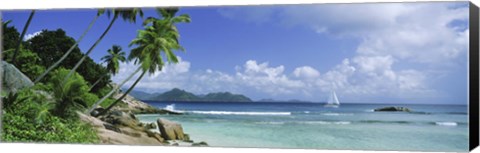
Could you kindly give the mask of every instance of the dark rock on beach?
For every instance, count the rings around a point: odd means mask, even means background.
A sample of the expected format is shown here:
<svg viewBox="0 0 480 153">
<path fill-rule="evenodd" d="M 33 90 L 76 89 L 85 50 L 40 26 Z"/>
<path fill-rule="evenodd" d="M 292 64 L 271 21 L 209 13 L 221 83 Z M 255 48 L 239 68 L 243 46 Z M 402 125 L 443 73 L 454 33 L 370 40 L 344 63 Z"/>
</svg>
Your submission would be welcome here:
<svg viewBox="0 0 480 153">
<path fill-rule="evenodd" d="M 202 141 L 202 142 L 197 143 L 193 143 L 192 146 L 208 146 L 208 144 L 207 143 Z"/>
<path fill-rule="evenodd" d="M 159 109 L 157 113 L 162 114 L 166 114 L 177 115 L 181 115 L 185 113 L 179 112 L 177 112 L 169 110 L 163 109 Z"/>
<path fill-rule="evenodd" d="M 373 110 L 376 112 L 392 112 L 396 111 L 405 112 L 410 112 L 412 111 L 408 108 L 404 107 L 382 107 L 384 108 L 378 108 Z"/>
</svg>

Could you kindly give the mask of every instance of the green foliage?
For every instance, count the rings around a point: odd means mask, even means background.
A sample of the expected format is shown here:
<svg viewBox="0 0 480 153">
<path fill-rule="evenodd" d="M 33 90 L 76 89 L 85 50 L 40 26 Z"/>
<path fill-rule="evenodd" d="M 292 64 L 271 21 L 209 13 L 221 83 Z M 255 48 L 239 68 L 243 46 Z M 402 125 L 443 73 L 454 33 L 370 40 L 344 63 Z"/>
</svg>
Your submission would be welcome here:
<svg viewBox="0 0 480 153">
<path fill-rule="evenodd" d="M 45 71 L 46 68 L 40 64 L 41 60 L 37 53 L 31 51 L 22 47 L 21 47 L 17 55 L 16 60 L 17 60 L 14 65 L 17 68 L 28 77 L 31 79 L 33 79 Z M 10 59 L 12 59 L 14 49 L 9 49 L 4 52 L 3 56 L 3 60 Z"/>
<path fill-rule="evenodd" d="M 98 90 L 97 92 L 93 92 L 99 97 L 102 97 L 108 94 L 108 92 L 110 92 L 113 88 L 111 86 L 107 85 L 108 86 L 104 86 L 103 88 L 98 89 Z"/>
<path fill-rule="evenodd" d="M 86 93 L 82 96 L 82 100 L 85 101 L 87 107 L 88 107 L 92 106 L 95 102 L 99 100 L 98 96 L 92 93 Z"/>
<path fill-rule="evenodd" d="M 3 109 L 7 112 L 15 112 L 23 114 L 27 116 L 30 116 L 35 119 L 35 122 L 39 123 L 43 122 L 45 116 L 50 114 L 48 111 L 53 107 L 54 101 L 52 97 L 47 93 L 42 91 L 38 91 L 29 89 L 24 89 L 15 94 L 11 93 L 1 101 L 3 101 Z"/>
<path fill-rule="evenodd" d="M 62 57 L 75 43 L 74 39 L 66 35 L 65 31 L 61 29 L 53 30 L 43 30 L 40 34 L 35 36 L 27 41 L 27 48 L 38 55 L 41 60 L 40 60 L 38 64 L 44 67 L 49 67 Z M 93 84 L 100 78 L 108 73 L 106 69 L 102 66 L 94 62 L 91 58 L 87 57 L 83 63 L 78 69 L 77 72 L 84 77 L 84 78 L 89 84 Z M 83 56 L 83 54 L 78 47 L 75 47 L 70 54 L 58 67 L 61 68 L 71 69 Z M 91 90 L 94 92 L 103 87 L 109 82 L 111 76 L 106 76 Z M 41 81 L 46 82 L 47 80 L 46 78 Z"/>
<path fill-rule="evenodd" d="M 132 40 L 129 46 L 137 46 L 133 49 L 132 49 L 128 58 L 129 60 L 133 60 L 140 65 L 143 71 L 141 74 L 124 94 L 113 103 L 109 106 L 103 111 L 98 114 L 100 115 L 111 109 L 115 105 L 121 101 L 129 92 L 133 90 L 135 86 L 142 78 L 146 73 L 152 74 L 163 69 L 164 63 L 163 56 L 167 56 L 167 61 L 173 63 L 178 63 L 178 60 L 176 56 L 172 51 L 184 50 L 182 46 L 179 43 L 179 34 L 176 27 L 176 23 L 186 22 L 190 22 L 190 17 L 187 15 L 175 16 L 178 10 L 178 9 L 165 8 L 161 8 L 160 11 L 165 11 L 161 14 L 163 19 L 151 19 L 151 25 L 145 26 L 145 29 L 139 30 L 136 38 Z M 186 18 L 184 19 L 178 19 L 180 18 Z"/>
<path fill-rule="evenodd" d="M 41 64 L 45 66 L 49 66 L 53 64 L 75 43 L 74 39 L 66 35 L 66 32 L 61 29 L 58 29 L 54 31 L 44 30 L 39 34 L 33 37 L 27 41 L 29 45 L 29 49 L 37 53 L 42 60 Z M 76 60 L 82 56 L 79 48 L 77 46 L 70 56 L 66 60 L 64 63 L 62 63 L 63 66 L 75 64 Z"/>
<path fill-rule="evenodd" d="M 99 142 L 94 130 L 90 126 L 80 122 L 78 118 L 64 119 L 53 115 L 49 112 L 54 108 L 56 102 L 53 96 L 46 92 L 38 89 L 41 88 L 47 88 L 47 86 L 39 84 L 41 85 L 35 85 L 33 88 L 21 90 L 15 94 L 10 94 L 2 99 L 4 106 L 1 140 L 7 142 L 45 142 L 68 143 L 92 143 Z"/>
<path fill-rule="evenodd" d="M 98 138 L 95 132 L 92 127 L 79 121 L 70 121 L 64 120 L 55 116 L 47 116 L 44 123 L 36 123 L 31 121 L 31 117 L 22 114 L 14 113 L 5 113 L 3 116 L 3 120 L 2 141 L 7 142 L 42 142 L 65 143 L 94 143 L 98 142 Z"/>
<path fill-rule="evenodd" d="M 113 75 L 117 74 L 119 70 L 119 62 L 125 62 L 126 60 L 125 56 L 125 52 L 123 52 L 121 47 L 117 45 L 113 45 L 112 48 L 107 50 L 107 51 L 109 54 L 101 58 L 106 64 L 107 62 L 107 70 Z"/>
<path fill-rule="evenodd" d="M 2 41 L 3 46 L 3 50 L 14 49 L 18 40 L 20 39 L 20 34 L 16 28 L 12 26 L 9 26 L 10 21 L 3 22 L 2 20 L 2 34 L 3 43 Z"/>
<path fill-rule="evenodd" d="M 142 9 L 138 8 L 135 8 L 131 9 L 100 9 L 97 13 L 97 15 L 101 15 L 106 13 L 109 18 L 113 15 L 113 17 L 114 19 L 120 17 L 125 21 L 132 23 L 136 23 L 137 15 L 141 18 L 143 18 L 143 13 Z"/>
<path fill-rule="evenodd" d="M 54 96 L 56 100 L 55 106 L 52 112 L 57 116 L 64 118 L 70 118 L 75 115 L 74 111 L 83 109 L 87 107 L 88 102 L 83 97 L 88 94 L 89 88 L 86 81 L 84 80 L 82 76 L 76 73 L 71 77 L 64 82 L 65 76 L 69 73 L 68 69 L 61 68 L 56 70 L 52 73 L 52 76 L 48 82 L 52 84 Z"/>
<path fill-rule="evenodd" d="M 53 86 L 55 85 L 51 84 L 37 83 L 32 87 L 30 88 L 34 90 L 48 91 L 52 91 L 53 90 Z"/>
<path fill-rule="evenodd" d="M 129 60 L 135 60 L 135 63 L 139 63 L 144 71 L 147 71 L 151 74 L 157 71 L 157 70 L 161 70 L 164 65 L 164 61 L 163 56 L 166 56 L 168 62 L 176 63 L 179 61 L 173 51 L 184 51 L 183 47 L 179 43 L 179 38 L 180 36 L 176 26 L 177 23 L 190 23 L 190 17 L 186 15 L 175 16 L 178 11 L 178 8 L 161 8 L 156 10 L 160 14 L 162 18 L 158 18 L 150 17 L 144 22 L 145 27 L 143 30 L 139 30 L 136 38 L 132 40 L 129 46 L 136 46 L 131 52 L 129 56 Z"/>
<path fill-rule="evenodd" d="M 116 99 L 109 98 L 107 99 L 102 103 L 99 105 L 104 108 L 105 108 L 112 104 L 115 100 Z"/>
</svg>

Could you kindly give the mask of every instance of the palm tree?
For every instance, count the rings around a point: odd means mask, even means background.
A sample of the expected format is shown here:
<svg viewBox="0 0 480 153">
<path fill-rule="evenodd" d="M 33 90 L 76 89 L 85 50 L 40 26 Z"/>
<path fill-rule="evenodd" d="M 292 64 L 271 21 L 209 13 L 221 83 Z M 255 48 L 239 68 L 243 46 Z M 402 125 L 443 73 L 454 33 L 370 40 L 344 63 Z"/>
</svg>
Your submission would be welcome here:
<svg viewBox="0 0 480 153">
<path fill-rule="evenodd" d="M 76 64 L 71 70 L 69 74 L 65 77 L 64 81 L 66 81 L 78 68 L 93 50 L 100 42 L 105 36 L 111 28 L 113 24 L 119 18 L 117 17 L 121 17 L 122 19 L 131 23 L 136 23 L 136 21 L 137 15 L 143 18 L 143 11 L 139 8 L 134 8 L 132 9 L 117 9 L 107 10 L 101 9 L 103 10 L 98 11 L 98 14 L 102 14 L 107 13 L 108 17 L 110 17 L 112 13 L 113 14 L 113 18 L 107 28 L 97 40 L 89 49 L 84 55 Z"/>
<path fill-rule="evenodd" d="M 87 83 L 80 74 L 76 73 L 64 83 L 62 83 L 64 77 L 69 73 L 68 69 L 61 68 L 52 72 L 54 75 L 50 78 L 50 82 L 54 85 L 53 88 L 53 96 L 55 99 L 55 105 L 52 111 L 53 114 L 59 117 L 63 118 L 67 118 L 75 116 L 75 110 L 81 110 L 87 108 L 87 103 L 84 99 L 84 95 L 88 92 L 88 87 Z"/>
<path fill-rule="evenodd" d="M 16 60 L 16 57 L 20 48 L 20 46 L 22 42 L 28 28 L 33 17 L 35 13 L 35 10 L 32 10 L 26 23 L 21 34 L 19 39 L 17 43 L 17 45 L 12 58 L 12 64 L 15 64 Z"/>
<path fill-rule="evenodd" d="M 107 50 L 107 51 L 109 54 L 101 58 L 106 64 L 107 62 L 107 66 L 106 68 L 109 73 L 113 75 L 117 74 L 119 70 L 119 61 L 124 62 L 126 61 L 125 52 L 123 52 L 121 47 L 117 45 L 113 45 L 112 48 Z M 90 90 L 97 84 L 106 76 L 109 74 L 107 73 L 98 79 L 90 88 Z"/>
<path fill-rule="evenodd" d="M 172 63 L 176 63 L 179 61 L 173 51 L 178 50 L 184 50 L 179 44 L 179 34 L 176 28 L 175 23 L 184 22 L 189 23 L 191 18 L 187 15 L 177 16 L 183 18 L 182 20 L 171 19 L 176 18 L 175 15 L 177 11 L 165 11 L 171 9 L 159 9 L 165 12 L 170 12 L 161 19 L 151 20 L 151 25 L 146 26 L 144 30 L 139 30 L 137 37 L 131 42 L 129 46 L 138 46 L 132 50 L 129 56 L 129 60 L 134 60 L 135 64 L 140 64 L 139 68 L 132 76 L 139 72 L 140 69 L 143 72 L 140 75 L 126 92 L 119 98 L 109 106 L 103 111 L 95 115 L 98 116 L 104 114 L 124 98 L 134 88 L 147 72 L 151 75 L 157 71 L 161 71 L 164 65 L 164 62 L 162 52 L 166 55 L 168 62 Z M 166 22 L 168 21 L 180 21 L 178 22 Z"/>
<path fill-rule="evenodd" d="M 62 62 L 66 59 L 69 54 L 74 50 L 83 39 L 84 37 L 92 27 L 101 14 L 97 14 L 94 18 L 90 23 L 86 30 L 83 33 L 77 40 L 74 45 L 72 45 L 66 53 L 58 60 L 52 65 L 43 73 L 34 80 L 34 83 L 36 83 L 40 81 L 51 71 L 55 68 Z"/>
</svg>

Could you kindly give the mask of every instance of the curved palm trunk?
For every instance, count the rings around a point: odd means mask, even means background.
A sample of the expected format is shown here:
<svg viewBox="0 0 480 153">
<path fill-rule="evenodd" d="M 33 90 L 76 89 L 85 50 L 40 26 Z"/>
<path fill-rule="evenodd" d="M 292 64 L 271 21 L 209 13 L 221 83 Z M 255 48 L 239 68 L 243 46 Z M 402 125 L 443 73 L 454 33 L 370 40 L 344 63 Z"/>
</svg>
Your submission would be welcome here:
<svg viewBox="0 0 480 153">
<path fill-rule="evenodd" d="M 109 97 L 117 90 L 122 86 L 136 74 L 141 70 L 141 67 L 138 67 L 140 68 L 136 68 L 138 69 L 133 73 L 120 84 L 115 88 L 114 88 L 107 94 L 99 100 L 88 110 L 88 114 L 89 114 L 96 108 L 97 108 L 98 105 L 104 101 Z"/>
<path fill-rule="evenodd" d="M 84 37 L 92 27 L 94 23 L 95 23 L 99 16 L 97 15 L 91 22 L 88 27 L 75 43 L 61 58 L 47 69 L 44 73 L 37 77 L 34 81 L 34 83 L 36 83 L 40 81 L 52 70 L 57 67 L 60 63 L 64 61 L 66 58 L 83 39 Z"/>
<path fill-rule="evenodd" d="M 105 114 L 107 112 L 119 102 L 123 100 L 122 99 L 127 96 L 129 92 L 131 92 L 136 85 L 143 77 L 146 73 L 148 71 L 143 71 L 141 74 L 130 88 L 119 98 L 113 103 L 104 110 L 95 116 L 95 117 Z"/>
<path fill-rule="evenodd" d="M 108 75 L 108 73 L 106 74 L 101 77 L 90 87 L 89 91 L 93 89 L 93 87 L 95 87 L 104 77 Z"/>
<path fill-rule="evenodd" d="M 113 24 L 116 20 L 119 17 L 114 17 L 110 23 L 107 28 L 103 33 L 91 47 L 85 54 L 77 63 L 69 73 L 69 74 L 65 77 L 63 82 L 65 82 L 78 68 L 88 56 L 99 43 L 101 41 L 111 28 Z"/>
<path fill-rule="evenodd" d="M 26 34 L 26 32 L 35 13 L 35 10 L 32 10 L 28 19 L 25 26 L 24 26 L 23 30 L 19 39 L 15 50 L 12 58 L 12 64 L 15 64 L 16 60 L 16 57 L 17 55 L 25 34 Z"/>
</svg>

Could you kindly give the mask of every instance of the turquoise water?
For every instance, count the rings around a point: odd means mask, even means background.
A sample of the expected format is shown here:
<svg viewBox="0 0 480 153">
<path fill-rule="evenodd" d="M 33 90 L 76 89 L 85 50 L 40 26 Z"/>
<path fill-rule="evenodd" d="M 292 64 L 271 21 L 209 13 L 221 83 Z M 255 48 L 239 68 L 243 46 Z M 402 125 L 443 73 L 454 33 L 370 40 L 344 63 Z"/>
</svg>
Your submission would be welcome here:
<svg viewBox="0 0 480 153">
<path fill-rule="evenodd" d="M 159 102 L 148 102 L 159 108 L 166 108 L 187 113 L 183 115 L 161 115 L 153 114 L 137 115 L 142 122 L 154 122 L 160 117 L 181 123 L 186 133 L 190 134 L 192 141 L 205 141 L 212 147 L 244 147 L 267 148 L 288 148 L 358 150 L 393 150 L 416 151 L 468 151 L 468 123 L 467 106 L 457 105 L 394 105 L 411 108 L 414 113 L 396 112 L 373 112 L 373 109 L 392 105 L 362 104 L 343 104 L 338 108 L 323 107 L 323 104 L 311 103 L 256 103 L 180 102 L 171 103 Z"/>
</svg>

